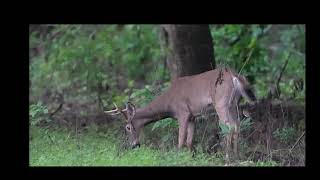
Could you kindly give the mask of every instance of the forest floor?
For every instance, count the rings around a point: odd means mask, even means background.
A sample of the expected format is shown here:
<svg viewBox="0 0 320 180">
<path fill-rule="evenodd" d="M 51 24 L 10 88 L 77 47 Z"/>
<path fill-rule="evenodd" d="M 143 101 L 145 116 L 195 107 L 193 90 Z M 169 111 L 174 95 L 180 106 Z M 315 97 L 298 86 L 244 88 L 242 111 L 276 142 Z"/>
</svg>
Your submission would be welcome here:
<svg viewBox="0 0 320 180">
<path fill-rule="evenodd" d="M 60 128 L 47 130 L 37 127 L 30 127 L 29 144 L 29 148 L 30 166 L 225 166 L 222 153 L 211 154 L 199 152 L 193 154 L 186 150 L 179 151 L 174 148 L 169 150 L 161 149 L 154 149 L 144 145 L 139 148 L 133 149 L 128 149 L 124 150 L 119 147 L 119 140 L 117 137 L 117 133 L 111 131 L 103 132 L 98 132 L 91 128 L 86 131 L 82 131 L 77 133 L 71 132 L 69 130 Z M 279 166 L 275 161 L 259 161 L 255 162 L 251 161 L 238 161 L 228 165 L 233 166 Z"/>
<path fill-rule="evenodd" d="M 194 137 L 194 144 L 195 152 L 190 152 L 187 150 L 176 150 L 178 136 L 177 123 L 169 120 L 163 120 L 161 124 L 146 127 L 143 132 L 142 145 L 140 148 L 132 149 L 127 145 L 128 142 L 124 133 L 124 125 L 121 119 L 113 118 L 107 116 L 103 113 L 97 115 L 97 110 L 88 108 L 93 106 L 89 104 L 74 105 L 70 106 L 68 104 L 60 108 L 60 112 L 51 117 L 49 113 L 36 116 L 39 121 L 36 126 L 32 120 L 29 129 L 29 162 L 30 166 L 225 166 L 222 137 L 219 133 L 217 117 L 208 113 L 208 117 L 200 118 L 196 125 L 196 129 Z M 229 166 L 305 166 L 305 125 L 304 106 L 293 104 L 294 105 L 280 104 L 271 104 L 267 102 L 261 102 L 252 111 L 252 121 L 242 120 L 240 141 L 239 146 L 240 160 L 232 162 Z"/>
</svg>

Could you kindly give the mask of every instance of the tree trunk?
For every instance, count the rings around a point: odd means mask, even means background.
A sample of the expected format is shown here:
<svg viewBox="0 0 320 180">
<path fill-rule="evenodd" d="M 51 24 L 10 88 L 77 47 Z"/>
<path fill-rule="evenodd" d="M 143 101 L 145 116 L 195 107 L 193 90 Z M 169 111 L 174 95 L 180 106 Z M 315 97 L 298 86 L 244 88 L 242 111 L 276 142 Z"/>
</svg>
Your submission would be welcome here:
<svg viewBox="0 0 320 180">
<path fill-rule="evenodd" d="M 167 63 L 171 76 L 171 81 L 179 77 L 198 74 L 215 68 L 214 54 L 212 38 L 210 32 L 208 25 L 162 25 L 161 30 L 165 43 L 167 55 Z"/>
</svg>

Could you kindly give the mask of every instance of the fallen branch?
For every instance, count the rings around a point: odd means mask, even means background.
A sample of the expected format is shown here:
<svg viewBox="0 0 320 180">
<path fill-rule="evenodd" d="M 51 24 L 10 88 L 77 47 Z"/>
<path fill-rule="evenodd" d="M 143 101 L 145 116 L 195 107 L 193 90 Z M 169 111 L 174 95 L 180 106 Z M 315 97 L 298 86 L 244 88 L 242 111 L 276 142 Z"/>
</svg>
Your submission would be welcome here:
<svg viewBox="0 0 320 180">
<path fill-rule="evenodd" d="M 260 124 L 257 128 L 255 128 L 253 132 L 249 134 L 246 138 L 243 139 L 246 141 L 247 141 L 249 137 L 250 137 L 261 128 L 264 124 Z"/>
<path fill-rule="evenodd" d="M 57 113 L 60 109 L 61 111 L 61 109 L 63 105 L 63 104 L 62 102 L 59 106 L 54 112 L 50 113 L 49 117 L 50 115 L 50 117 Z"/>
<path fill-rule="evenodd" d="M 305 135 L 305 131 L 304 131 L 301 136 L 300 136 L 292 147 L 291 146 L 290 152 L 295 148 L 298 143 L 299 141 L 300 143 L 301 138 Z"/>
<path fill-rule="evenodd" d="M 285 70 L 288 63 L 289 59 L 291 55 L 291 52 L 286 59 L 284 66 L 282 67 L 281 71 L 277 80 L 276 86 L 278 91 L 279 91 L 279 84 L 283 74 L 284 70 Z"/>
</svg>

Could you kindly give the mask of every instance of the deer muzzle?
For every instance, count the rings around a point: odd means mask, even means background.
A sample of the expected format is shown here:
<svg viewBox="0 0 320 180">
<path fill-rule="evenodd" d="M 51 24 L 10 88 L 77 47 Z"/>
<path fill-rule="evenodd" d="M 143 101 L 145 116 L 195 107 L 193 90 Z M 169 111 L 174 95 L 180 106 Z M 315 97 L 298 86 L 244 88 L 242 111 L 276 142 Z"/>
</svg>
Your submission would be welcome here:
<svg viewBox="0 0 320 180">
<path fill-rule="evenodd" d="M 137 143 L 132 145 L 132 149 L 134 149 L 138 147 L 140 147 L 140 143 Z"/>
</svg>

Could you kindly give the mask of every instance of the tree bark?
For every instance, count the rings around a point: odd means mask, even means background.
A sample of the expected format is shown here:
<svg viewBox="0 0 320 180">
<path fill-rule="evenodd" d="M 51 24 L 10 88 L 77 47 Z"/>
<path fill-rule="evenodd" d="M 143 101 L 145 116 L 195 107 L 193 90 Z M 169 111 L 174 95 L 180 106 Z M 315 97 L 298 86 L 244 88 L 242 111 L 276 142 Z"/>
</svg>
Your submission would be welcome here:
<svg viewBox="0 0 320 180">
<path fill-rule="evenodd" d="M 167 65 L 169 69 L 171 76 L 171 81 L 179 77 L 180 77 L 198 74 L 215 68 L 214 51 L 213 46 L 213 42 L 208 25 L 162 25 L 161 30 L 165 44 L 167 57 Z"/>
</svg>

